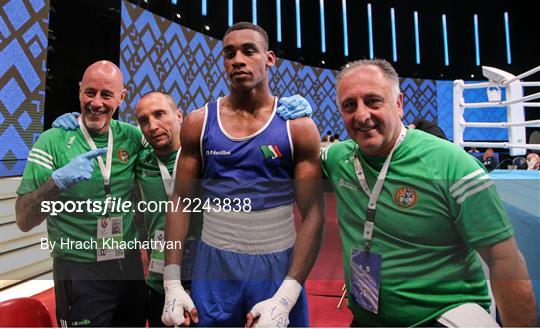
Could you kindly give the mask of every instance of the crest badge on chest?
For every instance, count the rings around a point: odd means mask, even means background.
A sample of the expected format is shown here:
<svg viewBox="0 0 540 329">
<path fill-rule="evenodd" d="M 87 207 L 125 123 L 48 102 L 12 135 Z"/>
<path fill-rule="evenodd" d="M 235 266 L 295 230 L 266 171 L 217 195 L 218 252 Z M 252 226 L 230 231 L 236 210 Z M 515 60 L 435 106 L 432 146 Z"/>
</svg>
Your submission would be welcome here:
<svg viewBox="0 0 540 329">
<path fill-rule="evenodd" d="M 417 202 L 418 197 L 415 189 L 411 187 L 407 186 L 402 186 L 398 188 L 394 194 L 394 198 L 393 199 L 395 204 L 401 208 L 408 209 L 414 207 Z"/>
</svg>

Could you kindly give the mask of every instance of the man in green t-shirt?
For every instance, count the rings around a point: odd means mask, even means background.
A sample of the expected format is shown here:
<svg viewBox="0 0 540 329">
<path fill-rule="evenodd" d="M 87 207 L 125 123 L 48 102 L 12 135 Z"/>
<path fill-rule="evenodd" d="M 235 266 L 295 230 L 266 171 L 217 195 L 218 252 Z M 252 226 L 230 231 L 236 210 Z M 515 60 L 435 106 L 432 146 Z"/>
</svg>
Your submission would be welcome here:
<svg viewBox="0 0 540 329">
<path fill-rule="evenodd" d="M 151 92 L 144 95 L 134 108 L 139 126 L 145 137 L 152 147 L 141 151 L 136 167 L 136 176 L 140 186 L 143 200 L 149 208 L 153 202 L 157 206 L 170 199 L 174 185 L 181 145 L 180 140 L 180 125 L 182 121 L 182 113 L 170 95 L 160 92 Z M 162 245 L 149 252 L 149 271 L 147 279 L 147 284 L 149 288 L 149 301 L 148 318 L 150 327 L 164 327 L 161 318 L 164 302 L 163 273 L 164 261 L 164 250 L 160 249 Z M 184 257 L 182 267 L 183 271 L 182 278 L 184 286 L 190 287 L 191 272 L 196 247 L 202 223 L 198 217 L 193 219 L 186 245 L 182 246 Z M 146 230 L 151 241 L 163 243 L 164 237 L 166 211 L 163 207 L 157 211 L 144 211 Z"/>
<path fill-rule="evenodd" d="M 490 304 L 485 278 L 476 251 L 489 266 L 491 285 L 503 326 L 527 326 L 537 324 L 534 297 L 525 264 L 513 236 L 513 231 L 493 183 L 482 165 L 456 145 L 418 130 L 405 128 L 400 120 L 403 113 L 403 96 L 400 92 L 398 75 L 390 64 L 383 60 L 362 60 L 350 64 L 338 74 L 336 86 L 338 106 L 351 139 L 328 147 L 321 154 L 323 169 L 335 189 L 349 304 L 354 316 L 353 326 L 458 326 L 476 327 L 497 325 L 486 311 Z"/>
<path fill-rule="evenodd" d="M 16 221 L 21 230 L 27 231 L 47 220 L 48 243 L 53 259 L 57 318 L 59 326 L 144 326 L 146 317 L 145 308 L 146 292 L 139 249 L 130 245 L 135 245 L 136 239 L 132 207 L 137 156 L 142 147 L 142 134 L 135 126 L 113 120 L 112 116 L 124 99 L 125 93 L 121 71 L 115 64 L 107 61 L 98 61 L 87 68 L 80 83 L 79 95 L 81 112 L 80 129 L 69 131 L 53 128 L 42 133 L 30 152 L 16 201 Z"/>
</svg>

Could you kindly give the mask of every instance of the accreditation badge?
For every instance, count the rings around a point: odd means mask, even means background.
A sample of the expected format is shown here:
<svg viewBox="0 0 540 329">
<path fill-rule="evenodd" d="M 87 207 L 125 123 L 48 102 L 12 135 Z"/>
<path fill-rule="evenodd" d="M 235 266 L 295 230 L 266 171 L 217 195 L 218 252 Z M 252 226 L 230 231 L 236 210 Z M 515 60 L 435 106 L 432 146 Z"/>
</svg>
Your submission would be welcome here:
<svg viewBox="0 0 540 329">
<path fill-rule="evenodd" d="M 353 248 L 351 252 L 350 267 L 350 295 L 353 301 L 367 311 L 377 314 L 378 312 L 379 293 L 380 289 L 382 256 L 378 253 L 368 252 Z"/>
<path fill-rule="evenodd" d="M 149 271 L 161 274 L 163 274 L 164 264 L 164 244 L 165 246 L 164 231 L 162 230 L 156 230 L 154 236 L 154 243 L 156 247 L 152 249 L 149 267 Z"/>
<path fill-rule="evenodd" d="M 122 217 L 100 217 L 97 222 L 97 241 L 98 245 L 97 254 L 97 261 L 101 261 L 124 258 L 125 250 L 119 247 L 120 244 L 123 240 L 123 222 Z"/>
</svg>

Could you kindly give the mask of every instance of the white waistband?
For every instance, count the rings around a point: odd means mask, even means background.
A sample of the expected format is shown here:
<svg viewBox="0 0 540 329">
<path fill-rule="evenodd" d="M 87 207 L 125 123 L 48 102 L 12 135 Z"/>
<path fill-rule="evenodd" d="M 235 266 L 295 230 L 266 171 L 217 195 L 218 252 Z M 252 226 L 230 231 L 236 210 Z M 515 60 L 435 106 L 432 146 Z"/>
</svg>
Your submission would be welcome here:
<svg viewBox="0 0 540 329">
<path fill-rule="evenodd" d="M 252 254 L 260 254 L 276 252 L 285 250 L 293 246 L 296 238 L 296 234 L 294 222 L 293 205 L 287 205 L 263 211 L 245 213 L 225 212 L 205 212 L 204 217 L 202 235 L 202 240 L 206 243 L 214 247 L 230 251 Z"/>
</svg>

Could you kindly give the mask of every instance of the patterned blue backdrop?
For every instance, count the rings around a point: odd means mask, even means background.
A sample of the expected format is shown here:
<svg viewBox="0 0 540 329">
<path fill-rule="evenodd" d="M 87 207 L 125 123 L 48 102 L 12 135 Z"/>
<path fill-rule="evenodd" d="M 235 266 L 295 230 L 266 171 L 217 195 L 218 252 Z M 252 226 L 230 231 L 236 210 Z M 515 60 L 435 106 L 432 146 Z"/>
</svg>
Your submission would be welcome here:
<svg viewBox="0 0 540 329">
<path fill-rule="evenodd" d="M 186 112 L 203 106 L 206 102 L 227 94 L 229 90 L 220 59 L 221 41 L 208 37 L 144 10 L 124 0 L 122 8 L 121 51 L 120 65 L 126 80 L 129 93 L 128 100 L 122 107 L 120 113 L 121 120 L 134 122 L 134 107 L 143 94 L 152 90 L 161 90 L 171 93 Z M 331 130 L 340 134 L 342 139 L 347 136 L 335 102 L 335 83 L 336 71 L 313 67 L 304 66 L 296 62 L 278 59 L 276 66 L 270 70 L 270 87 L 274 94 L 284 96 L 298 93 L 306 97 L 316 109 L 314 119 L 321 133 Z M 409 123 L 419 116 L 439 124 L 448 137 L 452 139 L 452 82 L 406 78 L 401 80 L 401 88 L 404 94 L 404 122 Z M 469 140 L 501 140 L 507 138 L 506 130 L 494 129 L 467 129 L 465 138 Z M 495 121 L 504 120 L 505 110 L 468 110 L 465 118 L 480 121 Z M 485 97 L 485 91 L 467 91 L 466 97 L 467 101 L 482 101 Z"/>
<path fill-rule="evenodd" d="M 0 7 L 0 171 L 0 177 L 21 172 L 25 162 L 16 160 L 26 159 L 29 150 L 43 129 L 43 115 L 45 95 L 45 74 L 47 47 L 48 43 L 47 39 L 49 4 L 48 0 L 2 0 Z"/>
</svg>

